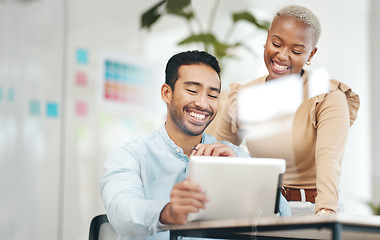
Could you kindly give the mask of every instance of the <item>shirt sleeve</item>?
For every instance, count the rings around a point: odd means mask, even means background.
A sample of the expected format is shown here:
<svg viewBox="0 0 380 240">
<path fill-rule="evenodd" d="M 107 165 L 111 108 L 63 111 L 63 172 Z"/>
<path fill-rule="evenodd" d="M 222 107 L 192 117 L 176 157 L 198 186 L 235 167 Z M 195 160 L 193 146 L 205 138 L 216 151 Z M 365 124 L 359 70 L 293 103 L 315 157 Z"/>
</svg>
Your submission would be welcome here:
<svg viewBox="0 0 380 240">
<path fill-rule="evenodd" d="M 237 156 L 237 157 L 242 158 L 251 158 L 250 154 L 248 153 L 242 148 L 231 143 L 226 141 L 222 141 L 222 143 L 227 145 L 231 147 L 231 148 Z"/>
<path fill-rule="evenodd" d="M 326 95 L 323 101 L 318 104 L 316 111 L 316 125 L 317 133 L 315 159 L 316 163 L 316 182 L 318 193 L 316 200 L 315 212 L 319 211 L 322 208 L 327 208 L 337 212 L 338 204 L 338 194 L 339 180 L 341 172 L 341 166 L 346 142 L 350 125 L 350 118 L 349 109 L 346 96 L 342 91 L 336 90 Z"/>
<path fill-rule="evenodd" d="M 217 140 L 224 140 L 232 143 L 236 145 L 240 145 L 243 139 L 243 137 L 239 135 L 237 120 L 237 101 L 238 91 L 240 88 L 240 84 L 234 83 L 230 85 L 230 91 L 228 94 L 228 98 L 227 102 L 225 106 L 221 106 L 220 116 L 216 131 L 215 136 Z"/>
<path fill-rule="evenodd" d="M 104 165 L 104 170 L 100 185 L 102 199 L 110 222 L 118 234 L 132 235 L 136 236 L 141 235 L 151 235 L 156 233 L 159 222 L 160 213 L 168 202 L 160 200 L 154 200 L 144 199 L 143 183 L 140 176 L 140 162 L 138 157 L 123 147 L 114 147 L 109 153 L 106 158 Z"/>
</svg>

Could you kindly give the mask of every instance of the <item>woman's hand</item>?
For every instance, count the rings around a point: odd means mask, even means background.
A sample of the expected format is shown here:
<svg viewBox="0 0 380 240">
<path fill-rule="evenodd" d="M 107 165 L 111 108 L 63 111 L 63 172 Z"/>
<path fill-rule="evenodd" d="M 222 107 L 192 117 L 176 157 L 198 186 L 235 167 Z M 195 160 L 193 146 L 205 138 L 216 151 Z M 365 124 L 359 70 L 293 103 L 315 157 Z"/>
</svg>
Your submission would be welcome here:
<svg viewBox="0 0 380 240">
<path fill-rule="evenodd" d="M 334 213 L 332 210 L 328 209 L 320 209 L 316 214 L 316 216 L 326 216 L 330 215 Z"/>
</svg>

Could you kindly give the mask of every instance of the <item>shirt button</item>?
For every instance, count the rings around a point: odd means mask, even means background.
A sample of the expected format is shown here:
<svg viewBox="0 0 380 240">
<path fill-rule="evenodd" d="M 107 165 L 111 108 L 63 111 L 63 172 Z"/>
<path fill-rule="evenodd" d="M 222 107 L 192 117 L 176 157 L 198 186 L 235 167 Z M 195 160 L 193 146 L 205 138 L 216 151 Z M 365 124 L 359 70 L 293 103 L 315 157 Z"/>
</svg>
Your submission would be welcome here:
<svg viewBox="0 0 380 240">
<path fill-rule="evenodd" d="M 181 151 L 180 148 L 178 148 L 175 150 L 179 153 Z"/>
</svg>

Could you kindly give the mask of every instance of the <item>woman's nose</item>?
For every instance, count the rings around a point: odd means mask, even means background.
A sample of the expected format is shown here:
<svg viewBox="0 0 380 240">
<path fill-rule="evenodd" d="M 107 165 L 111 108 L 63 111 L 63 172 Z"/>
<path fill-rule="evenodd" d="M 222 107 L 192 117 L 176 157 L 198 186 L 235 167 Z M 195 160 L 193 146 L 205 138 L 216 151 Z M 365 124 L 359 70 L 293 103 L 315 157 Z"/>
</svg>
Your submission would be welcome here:
<svg viewBox="0 0 380 240">
<path fill-rule="evenodd" d="M 285 48 L 281 48 L 283 49 L 280 49 L 277 55 L 280 61 L 284 61 L 288 60 L 289 57 L 288 52 Z"/>
</svg>

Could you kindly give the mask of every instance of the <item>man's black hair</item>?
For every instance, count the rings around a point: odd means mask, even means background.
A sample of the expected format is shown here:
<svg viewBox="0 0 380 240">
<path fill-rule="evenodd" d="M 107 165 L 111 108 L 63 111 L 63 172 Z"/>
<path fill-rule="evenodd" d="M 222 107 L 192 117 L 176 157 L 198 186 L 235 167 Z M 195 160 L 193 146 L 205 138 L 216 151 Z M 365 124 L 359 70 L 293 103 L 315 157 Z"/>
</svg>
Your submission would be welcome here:
<svg viewBox="0 0 380 240">
<path fill-rule="evenodd" d="M 188 51 L 179 53 L 171 57 L 168 62 L 166 66 L 165 73 L 165 83 L 169 85 L 173 91 L 175 83 L 178 79 L 178 71 L 179 67 L 183 65 L 202 64 L 212 67 L 216 72 L 220 79 L 220 67 L 218 61 L 215 57 L 208 53 L 204 51 L 192 50 L 194 51 Z"/>
</svg>

